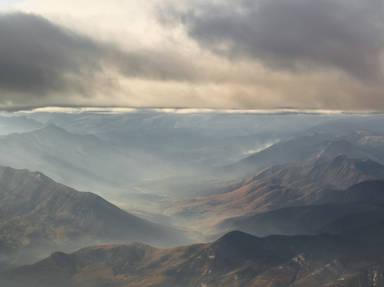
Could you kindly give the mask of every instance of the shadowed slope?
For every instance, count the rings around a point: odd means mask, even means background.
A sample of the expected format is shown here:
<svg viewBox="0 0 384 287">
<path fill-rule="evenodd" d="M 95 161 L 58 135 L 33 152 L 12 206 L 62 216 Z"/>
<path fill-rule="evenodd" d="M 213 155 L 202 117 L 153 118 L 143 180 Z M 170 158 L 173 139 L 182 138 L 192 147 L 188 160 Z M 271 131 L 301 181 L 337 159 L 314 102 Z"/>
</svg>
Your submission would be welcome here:
<svg viewBox="0 0 384 287">
<path fill-rule="evenodd" d="M 0 167 L 0 241 L 11 250 L 29 249 L 32 253 L 48 252 L 54 248 L 63 248 L 70 246 L 79 248 L 85 244 L 106 241 L 115 241 L 124 242 L 141 241 L 156 244 L 164 245 L 179 243 L 182 237 L 178 232 L 170 228 L 154 224 L 126 212 L 113 205 L 97 195 L 91 193 L 79 192 L 52 180 L 40 173 L 14 169 L 6 167 Z"/>
<path fill-rule="evenodd" d="M 212 243 L 169 249 L 157 249 L 141 244 L 109 246 L 102 246 L 83 249 L 72 254 L 56 253 L 44 260 L 32 265 L 18 268 L 3 274 L 0 282 L 9 282 L 12 287 L 20 287 L 26 284 L 31 287 L 46 287 L 51 286 L 64 287 L 99 287 L 103 286 L 126 287 L 170 287 L 221 286 L 225 287 L 240 286 L 246 287 L 285 286 L 335 286 L 343 278 L 348 277 L 351 284 L 340 286 L 351 286 L 363 277 L 365 285 L 373 278 L 365 275 L 370 272 L 383 269 L 384 251 L 378 243 L 368 247 L 363 243 L 369 238 L 348 238 L 328 236 L 302 236 L 290 237 L 278 236 L 263 238 L 258 238 L 239 232 L 233 232 Z M 376 231 L 369 236 L 384 236 Z"/>
</svg>

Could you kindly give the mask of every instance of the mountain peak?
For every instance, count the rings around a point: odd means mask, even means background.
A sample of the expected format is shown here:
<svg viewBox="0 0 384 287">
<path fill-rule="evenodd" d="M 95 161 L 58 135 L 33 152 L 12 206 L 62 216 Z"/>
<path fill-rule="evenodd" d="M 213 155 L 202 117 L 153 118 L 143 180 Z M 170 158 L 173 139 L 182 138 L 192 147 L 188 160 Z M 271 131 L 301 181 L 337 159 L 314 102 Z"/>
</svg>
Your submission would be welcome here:
<svg viewBox="0 0 384 287">
<path fill-rule="evenodd" d="M 254 236 L 244 232 L 240 231 L 232 231 L 219 238 L 216 242 L 215 240 L 214 245 L 219 246 L 230 246 L 237 246 L 241 248 L 246 248 L 246 246 L 254 245 L 255 241 L 260 240 L 260 239 Z"/>
<path fill-rule="evenodd" d="M 48 124 L 39 130 L 40 131 L 51 132 L 63 134 L 63 133 L 65 134 L 69 133 L 68 131 L 63 128 L 51 123 Z"/>
<path fill-rule="evenodd" d="M 95 194 L 87 192 L 81 192 L 56 182 L 38 172 L 30 172 L 26 170 L 18 170 L 0 167 L 0 214 L 7 212 L 8 218 L 0 220 L 0 241 L 5 240 L 20 250 L 35 248 L 35 236 L 49 244 L 55 244 L 60 247 L 68 240 L 73 240 L 76 248 L 86 245 L 103 242 L 128 242 L 141 241 L 149 243 L 167 245 L 181 241 L 184 237 L 179 231 L 169 227 L 158 225 L 124 211 Z M 49 252 L 50 248 L 46 248 L 45 252 Z"/>
<path fill-rule="evenodd" d="M 315 158 L 319 160 L 326 159 L 332 159 L 341 157 L 339 158 L 341 159 L 346 157 L 361 158 L 366 158 L 366 153 L 362 151 L 356 146 L 348 141 L 344 139 L 336 139 L 334 140 L 328 141 L 325 145 L 315 157 Z"/>
<path fill-rule="evenodd" d="M 372 179 L 379 179 L 384 178 L 384 166 L 379 163 L 372 160 L 368 158 L 353 158 L 348 156 L 344 154 L 340 154 L 332 158 L 323 158 L 315 161 L 312 167 L 310 174 L 319 180 L 323 181 L 327 178 L 334 178 L 335 182 L 338 180 L 342 183 L 345 180 L 350 179 L 352 183 L 356 183 L 367 180 Z M 355 181 L 352 179 L 357 179 Z"/>
</svg>

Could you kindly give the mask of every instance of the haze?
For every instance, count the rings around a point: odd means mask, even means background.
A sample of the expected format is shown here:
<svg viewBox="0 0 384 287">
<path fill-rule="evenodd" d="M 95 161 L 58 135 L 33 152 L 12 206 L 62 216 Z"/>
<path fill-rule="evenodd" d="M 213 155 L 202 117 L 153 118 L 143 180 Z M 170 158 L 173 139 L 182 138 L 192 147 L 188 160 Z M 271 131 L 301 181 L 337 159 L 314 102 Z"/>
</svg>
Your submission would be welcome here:
<svg viewBox="0 0 384 287">
<path fill-rule="evenodd" d="M 366 287 L 384 287 L 384 0 L 151 0 L 0 0 L 0 287 Z"/>
</svg>

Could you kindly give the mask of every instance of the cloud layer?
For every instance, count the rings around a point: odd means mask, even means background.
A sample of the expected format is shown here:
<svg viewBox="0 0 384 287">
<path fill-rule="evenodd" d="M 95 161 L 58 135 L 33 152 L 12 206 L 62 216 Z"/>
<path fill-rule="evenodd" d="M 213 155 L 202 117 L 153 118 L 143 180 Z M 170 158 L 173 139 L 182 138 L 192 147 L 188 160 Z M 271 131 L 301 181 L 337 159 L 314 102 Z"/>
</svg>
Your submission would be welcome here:
<svg viewBox="0 0 384 287">
<path fill-rule="evenodd" d="M 175 55 L 161 51 L 147 51 L 143 50 L 123 51 L 116 45 L 99 41 L 55 24 L 40 16 L 22 13 L 0 14 L 0 67 L 0 88 L 3 92 L 2 100 L 14 101 L 18 104 L 18 98 L 25 100 L 26 94 L 33 98 L 49 98 L 53 94 L 60 93 L 66 102 L 65 95 L 76 93 L 90 98 L 100 86 L 111 88 L 107 92 L 113 92 L 117 87 L 116 77 L 120 74 L 126 77 L 132 77 L 163 80 L 195 80 L 195 75 L 188 65 Z"/>
<path fill-rule="evenodd" d="M 356 110 L 363 109 L 384 110 L 383 54 L 384 48 L 384 0 L 252 0 L 148 0 L 143 4 L 113 0 L 72 0 L 55 2 L 46 0 L 23 0 L 13 6 L 0 7 L 5 12 L 0 15 L 0 108 L 11 108 L 46 106 L 120 106 L 234 108 L 279 108 L 283 107 Z"/>
<path fill-rule="evenodd" d="M 83 85 L 75 79 L 79 77 L 84 78 L 90 77 L 101 70 L 101 63 L 97 60 L 104 53 L 103 49 L 91 40 L 53 24 L 41 17 L 25 14 L 17 13 L 15 14 L 6 14 L 0 15 L 0 84 L 2 89 L 11 91 L 29 93 L 44 96 L 48 93 L 57 90 L 63 90 L 78 89 Z"/>
<path fill-rule="evenodd" d="M 205 46 L 217 52 L 237 57 L 253 57 L 274 68 L 312 69 L 328 67 L 337 68 L 359 79 L 382 79 L 382 70 L 381 61 L 384 45 L 384 32 L 383 1 L 377 0 L 358 1 L 354 0 L 240 0 L 234 5 L 232 1 L 214 3 L 204 2 L 193 7 L 185 13 L 184 20 L 191 35 Z"/>
</svg>

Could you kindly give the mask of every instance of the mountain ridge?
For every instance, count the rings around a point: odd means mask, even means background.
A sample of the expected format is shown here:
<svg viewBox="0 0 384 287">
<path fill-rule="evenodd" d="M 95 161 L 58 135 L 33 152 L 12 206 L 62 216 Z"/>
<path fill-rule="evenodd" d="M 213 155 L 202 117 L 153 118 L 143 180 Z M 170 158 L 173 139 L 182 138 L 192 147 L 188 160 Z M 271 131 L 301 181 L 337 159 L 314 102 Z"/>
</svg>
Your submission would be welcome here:
<svg viewBox="0 0 384 287">
<path fill-rule="evenodd" d="M 229 287 L 234 286 L 254 287 L 271 286 L 313 287 L 326 286 L 355 286 L 339 284 L 356 284 L 360 281 L 368 284 L 374 275 L 366 276 L 367 272 L 384 269 L 384 250 L 378 241 L 369 247 L 364 243 L 367 237 L 354 239 L 343 237 L 322 235 L 314 236 L 272 236 L 264 238 L 258 238 L 242 232 L 235 231 L 227 234 L 214 242 L 170 249 L 157 249 L 143 244 L 95 246 L 83 249 L 71 254 L 55 253 L 49 257 L 32 265 L 15 268 L 0 275 L 0 282 L 11 282 L 10 287 L 20 287 L 27 283 L 32 287 L 46 287 L 54 285 L 58 287 L 97 287 L 106 286 L 127 287 L 140 286 L 144 287 L 213 286 Z M 375 231 L 372 236 L 384 237 L 382 231 Z"/>
<path fill-rule="evenodd" d="M 30 172 L 26 170 L 18 170 L 7 167 L 0 167 L 0 215 L 4 215 L 0 221 L 0 240 L 12 250 L 28 250 L 34 252 L 56 248 L 63 248 L 67 245 L 78 245 L 94 243 L 100 241 L 119 241 L 123 242 L 140 241 L 156 244 L 174 244 L 184 237 L 175 229 L 152 223 L 124 211 L 95 194 L 88 192 L 81 192 L 56 182 L 39 172 Z"/>
<path fill-rule="evenodd" d="M 215 225 L 226 218 L 235 217 L 255 213 L 265 212 L 287 207 L 336 202 L 340 201 L 344 195 L 343 190 L 359 183 L 374 180 L 384 180 L 384 166 L 368 159 L 353 159 L 342 155 L 331 159 L 323 158 L 315 160 L 311 159 L 304 162 L 277 166 L 265 170 L 252 177 L 247 178 L 233 190 L 219 194 L 180 202 L 172 207 L 169 212 L 180 216 L 188 220 L 194 220 L 195 216 L 209 226 Z"/>
</svg>

